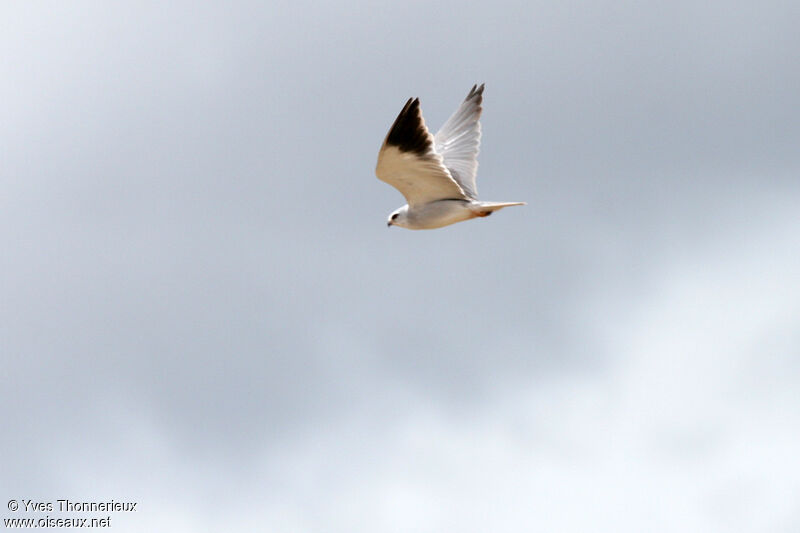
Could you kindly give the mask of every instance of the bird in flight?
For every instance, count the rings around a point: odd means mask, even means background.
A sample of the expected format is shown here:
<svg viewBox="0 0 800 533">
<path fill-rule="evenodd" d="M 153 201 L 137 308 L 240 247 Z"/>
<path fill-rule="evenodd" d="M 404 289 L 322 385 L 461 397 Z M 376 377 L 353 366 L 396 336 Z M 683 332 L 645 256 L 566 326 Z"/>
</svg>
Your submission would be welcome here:
<svg viewBox="0 0 800 533">
<path fill-rule="evenodd" d="M 482 111 L 484 84 L 473 87 L 461 105 L 434 136 L 428 130 L 423 119 L 418 98 L 409 99 L 394 122 L 379 152 L 376 173 L 377 177 L 401 191 L 408 203 L 390 214 L 387 226 L 398 226 L 410 229 L 434 229 L 478 217 L 485 217 L 497 210 L 510 206 L 525 205 L 525 202 L 487 202 L 478 200 L 476 184 L 477 163 L 481 134 L 479 119 Z"/>
</svg>

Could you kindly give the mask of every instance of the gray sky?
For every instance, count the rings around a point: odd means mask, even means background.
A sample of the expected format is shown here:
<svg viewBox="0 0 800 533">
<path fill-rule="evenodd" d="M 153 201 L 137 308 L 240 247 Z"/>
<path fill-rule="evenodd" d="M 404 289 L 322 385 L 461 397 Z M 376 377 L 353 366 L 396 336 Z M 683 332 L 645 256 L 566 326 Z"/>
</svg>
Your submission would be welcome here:
<svg viewBox="0 0 800 533">
<path fill-rule="evenodd" d="M 6 511 L 6 499 L 138 500 L 138 513 L 113 515 L 113 531 L 436 532 L 796 531 L 800 526 L 800 402 L 800 104 L 800 8 L 796 2 L 551 2 L 327 4 L 294 1 L 269 3 L 5 2 L 0 10 L 0 363 L 2 518 L 34 516 Z M 379 144 L 407 97 L 419 96 L 428 126 L 438 128 L 475 83 L 486 82 L 479 189 L 485 200 L 526 201 L 530 205 L 427 233 L 385 228 L 385 217 L 405 201 L 373 174 Z"/>
</svg>

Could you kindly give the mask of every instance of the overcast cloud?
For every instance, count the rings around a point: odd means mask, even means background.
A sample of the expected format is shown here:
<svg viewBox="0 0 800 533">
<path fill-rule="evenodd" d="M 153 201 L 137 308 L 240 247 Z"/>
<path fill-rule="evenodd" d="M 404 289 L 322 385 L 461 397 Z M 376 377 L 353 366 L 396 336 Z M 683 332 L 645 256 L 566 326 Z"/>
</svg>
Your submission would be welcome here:
<svg viewBox="0 0 800 533">
<path fill-rule="evenodd" d="M 7 499 L 138 501 L 136 514 L 113 514 L 113 531 L 517 532 L 522 531 L 790 532 L 800 530 L 800 149 L 800 6 L 795 2 L 441 2 L 324 4 L 294 1 L 206 3 L 5 2 L 0 9 L 0 373 L 2 518 L 41 516 L 5 510 Z M 373 176 L 378 147 L 406 98 L 419 95 L 428 126 L 438 128 L 475 83 L 486 82 L 479 189 L 487 200 L 528 202 L 528 206 L 426 233 L 386 228 L 385 217 L 405 201 Z"/>
</svg>

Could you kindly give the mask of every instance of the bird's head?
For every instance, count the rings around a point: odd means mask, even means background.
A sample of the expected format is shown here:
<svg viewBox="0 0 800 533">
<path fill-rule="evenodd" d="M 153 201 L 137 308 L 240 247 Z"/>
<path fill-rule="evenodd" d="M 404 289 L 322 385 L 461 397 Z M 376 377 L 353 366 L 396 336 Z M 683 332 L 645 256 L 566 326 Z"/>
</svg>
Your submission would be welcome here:
<svg viewBox="0 0 800 533">
<path fill-rule="evenodd" d="M 396 226 L 407 227 L 407 222 L 408 206 L 406 205 L 391 213 L 387 221 L 387 227 Z"/>
</svg>

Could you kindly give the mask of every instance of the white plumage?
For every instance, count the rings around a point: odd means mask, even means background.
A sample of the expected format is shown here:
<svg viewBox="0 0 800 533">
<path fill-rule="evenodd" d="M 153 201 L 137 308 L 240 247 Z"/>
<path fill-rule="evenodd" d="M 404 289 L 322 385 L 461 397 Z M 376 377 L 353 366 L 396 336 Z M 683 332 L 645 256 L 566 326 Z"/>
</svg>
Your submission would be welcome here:
<svg viewBox="0 0 800 533">
<path fill-rule="evenodd" d="M 425 124 L 417 98 L 409 99 L 392 126 L 379 152 L 376 174 L 378 178 L 398 189 L 409 203 L 389 215 L 388 226 L 396 225 L 410 229 L 433 229 L 472 218 L 488 216 L 494 211 L 513 205 L 524 205 L 524 202 L 483 202 L 478 200 L 476 179 L 481 132 L 480 119 L 484 85 L 475 85 L 453 115 L 445 123 L 435 136 L 431 135 Z"/>
</svg>

